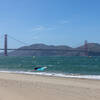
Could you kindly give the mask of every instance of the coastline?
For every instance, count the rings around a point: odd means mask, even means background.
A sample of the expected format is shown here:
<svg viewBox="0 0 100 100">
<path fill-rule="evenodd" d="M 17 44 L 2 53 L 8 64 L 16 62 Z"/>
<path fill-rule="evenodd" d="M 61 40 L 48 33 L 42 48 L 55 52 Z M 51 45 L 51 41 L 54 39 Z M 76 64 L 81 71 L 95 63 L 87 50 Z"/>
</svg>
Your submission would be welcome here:
<svg viewBox="0 0 100 100">
<path fill-rule="evenodd" d="M 100 85 L 100 80 L 85 79 L 71 78 L 58 77 L 54 77 L 35 75 L 18 74 L 14 73 L 6 73 L 0 72 L 0 100 L 34 100 L 34 99 L 37 100 L 71 100 L 99 100 L 100 98 L 100 88 L 99 83 Z"/>
<path fill-rule="evenodd" d="M 55 73 L 41 72 L 30 72 L 26 71 L 28 72 L 24 71 L 0 71 L 0 73 L 6 73 L 15 74 L 19 74 L 32 75 L 44 76 L 51 77 L 56 77 L 69 78 L 74 78 L 78 79 L 76 78 L 81 79 L 87 79 L 100 80 L 100 75 L 89 75 L 75 74 L 69 74 L 59 73 Z"/>
</svg>

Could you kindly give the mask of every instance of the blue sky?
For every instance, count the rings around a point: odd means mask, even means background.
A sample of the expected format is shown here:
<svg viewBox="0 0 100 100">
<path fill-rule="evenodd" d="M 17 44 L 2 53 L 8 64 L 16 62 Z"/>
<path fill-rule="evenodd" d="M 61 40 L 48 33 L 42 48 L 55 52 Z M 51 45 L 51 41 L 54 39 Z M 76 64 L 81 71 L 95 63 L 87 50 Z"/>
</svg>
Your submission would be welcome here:
<svg viewBox="0 0 100 100">
<path fill-rule="evenodd" d="M 3 36 L 5 33 L 17 39 L 26 43 L 29 45 L 36 43 L 44 43 L 50 45 L 69 45 L 73 47 L 75 47 L 83 44 L 84 42 L 84 40 L 88 40 L 88 42 L 93 42 L 100 43 L 100 0 L 0 0 L 0 36 Z M 8 47 L 15 48 L 22 46 L 26 45 L 25 44 L 21 44 L 9 38 L 8 39 Z M 3 48 L 3 37 L 0 41 L 1 42 L 0 44 Z"/>
</svg>

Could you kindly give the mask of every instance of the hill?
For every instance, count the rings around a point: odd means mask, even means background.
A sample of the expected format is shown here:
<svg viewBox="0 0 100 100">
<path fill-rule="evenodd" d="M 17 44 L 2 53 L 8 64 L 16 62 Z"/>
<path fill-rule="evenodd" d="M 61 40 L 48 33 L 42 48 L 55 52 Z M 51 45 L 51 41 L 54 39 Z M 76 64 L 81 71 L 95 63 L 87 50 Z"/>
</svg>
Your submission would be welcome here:
<svg viewBox="0 0 100 100">
<path fill-rule="evenodd" d="M 69 46 L 63 45 L 56 46 L 54 45 L 37 44 L 33 44 L 29 46 L 24 46 L 19 48 L 16 50 L 12 51 L 8 53 L 8 56 L 85 56 L 85 52 L 79 51 L 80 50 L 84 50 L 84 45 L 81 46 L 76 48 L 73 48 Z M 100 56 L 100 44 L 96 43 L 89 43 L 87 44 L 88 48 L 88 55 L 91 56 Z M 20 50 L 22 49 L 27 49 L 25 50 Z M 72 50 L 73 51 L 68 51 L 68 50 Z M 0 54 L 1 55 L 3 55 L 3 53 Z M 75 50 L 77 51 L 74 51 Z"/>
<path fill-rule="evenodd" d="M 62 45 L 62 46 L 47 45 L 43 44 L 33 44 L 33 45 L 21 47 L 22 48 L 18 48 L 18 50 L 13 51 L 7 54 L 10 56 L 66 56 L 70 55 L 67 53 L 64 53 L 66 52 L 62 50 L 66 49 L 64 50 L 68 49 L 66 50 L 73 49 L 71 47 Z M 36 50 L 23 50 L 25 51 L 19 49 L 38 49 Z"/>
</svg>

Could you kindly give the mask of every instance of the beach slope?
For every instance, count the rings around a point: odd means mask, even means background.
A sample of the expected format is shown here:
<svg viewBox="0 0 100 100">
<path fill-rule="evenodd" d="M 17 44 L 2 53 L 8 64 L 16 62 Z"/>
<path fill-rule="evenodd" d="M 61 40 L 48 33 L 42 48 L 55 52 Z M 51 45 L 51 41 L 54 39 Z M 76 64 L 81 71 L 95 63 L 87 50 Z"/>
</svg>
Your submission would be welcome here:
<svg viewBox="0 0 100 100">
<path fill-rule="evenodd" d="M 43 76 L 34 75 L 16 74 L 4 73 L 0 73 L 0 100 L 100 100 L 100 80 L 96 80 L 82 79 L 64 78 L 55 77 Z"/>
</svg>

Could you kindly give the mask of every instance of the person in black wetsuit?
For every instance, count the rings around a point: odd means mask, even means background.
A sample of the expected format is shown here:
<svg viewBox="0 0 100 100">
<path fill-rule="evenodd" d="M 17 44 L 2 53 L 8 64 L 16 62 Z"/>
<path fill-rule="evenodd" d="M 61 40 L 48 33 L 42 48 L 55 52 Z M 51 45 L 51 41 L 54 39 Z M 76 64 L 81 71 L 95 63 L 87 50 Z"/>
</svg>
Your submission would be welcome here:
<svg viewBox="0 0 100 100">
<path fill-rule="evenodd" d="M 34 70 L 36 70 L 42 67 L 35 67 Z"/>
</svg>

